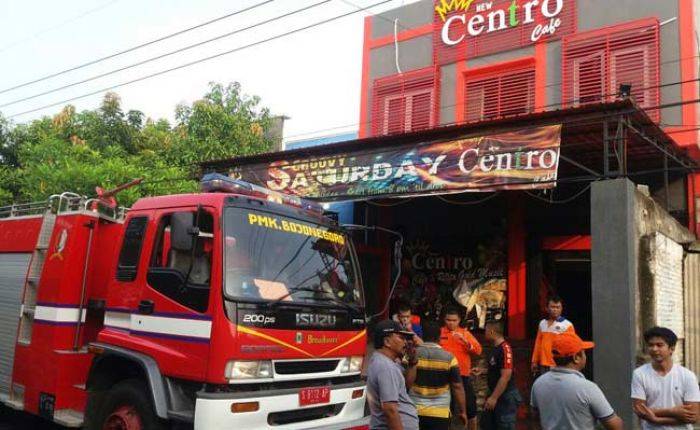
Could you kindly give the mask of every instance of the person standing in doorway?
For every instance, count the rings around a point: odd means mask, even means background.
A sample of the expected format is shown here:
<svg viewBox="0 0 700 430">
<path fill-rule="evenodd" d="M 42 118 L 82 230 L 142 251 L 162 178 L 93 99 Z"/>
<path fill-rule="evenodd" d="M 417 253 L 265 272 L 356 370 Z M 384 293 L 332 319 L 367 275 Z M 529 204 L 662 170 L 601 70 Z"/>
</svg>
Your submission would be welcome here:
<svg viewBox="0 0 700 430">
<path fill-rule="evenodd" d="M 481 422 L 481 428 L 485 430 L 515 430 L 516 426 L 517 409 L 522 399 L 516 387 L 513 369 L 513 352 L 511 346 L 504 337 L 503 323 L 492 321 L 485 324 L 485 337 L 493 346 L 488 361 L 487 381 L 489 390 L 489 395 L 485 402 Z"/>
<path fill-rule="evenodd" d="M 418 430 L 418 417 L 415 405 L 408 395 L 407 388 L 411 386 L 416 376 L 416 369 L 417 361 L 415 357 L 408 357 L 408 367 L 405 372 L 399 362 L 405 354 L 407 338 L 410 338 L 413 334 L 404 330 L 399 323 L 392 320 L 386 320 L 378 323 L 374 330 L 374 343 L 375 351 L 370 359 L 367 371 L 367 386 L 368 402 L 371 413 L 370 430 Z"/>
<path fill-rule="evenodd" d="M 587 358 L 585 350 L 594 348 L 593 342 L 584 342 L 574 333 L 564 333 L 555 337 L 552 342 L 553 354 L 556 365 L 548 372 L 539 377 L 533 384 L 531 396 L 531 405 L 536 414 L 539 414 L 540 423 L 543 430 L 588 430 L 596 428 L 596 420 L 607 430 L 623 430 L 623 422 L 615 413 L 605 396 L 596 384 L 586 379 L 581 372 L 586 366 Z"/>
<path fill-rule="evenodd" d="M 470 430 L 477 430 L 477 413 L 476 398 L 471 379 L 471 360 L 472 356 L 479 356 L 482 352 L 482 346 L 468 330 L 459 326 L 461 318 L 458 309 L 451 307 L 446 310 L 444 320 L 445 325 L 442 329 L 440 337 L 440 346 L 454 355 L 458 362 L 463 383 L 465 394 L 466 407 L 468 422 L 467 428 Z"/>
<path fill-rule="evenodd" d="M 633 372 L 631 391 L 634 412 L 640 418 L 643 430 L 692 430 L 694 423 L 698 422 L 698 415 L 700 407 L 700 392 L 696 375 L 685 367 L 673 363 L 672 355 L 678 339 L 672 330 L 662 327 L 654 327 L 644 332 L 644 340 L 652 362 L 641 366 Z"/>
<path fill-rule="evenodd" d="M 531 362 L 531 370 L 534 375 L 538 375 L 546 372 L 556 365 L 552 355 L 552 341 L 554 337 L 564 333 L 576 333 L 573 324 L 562 316 L 563 308 L 563 300 L 558 296 L 554 295 L 549 297 L 547 303 L 547 309 L 548 317 L 540 321 L 533 351 Z"/>
<path fill-rule="evenodd" d="M 428 321 L 423 324 L 423 344 L 417 348 L 416 355 L 418 361 L 416 379 L 408 392 L 416 405 L 419 417 L 420 430 L 449 430 L 450 422 L 450 409 L 451 399 L 455 400 L 460 420 L 466 426 L 467 420 L 464 390 L 458 362 L 455 356 L 438 345 L 441 329 L 437 323 Z"/>
</svg>

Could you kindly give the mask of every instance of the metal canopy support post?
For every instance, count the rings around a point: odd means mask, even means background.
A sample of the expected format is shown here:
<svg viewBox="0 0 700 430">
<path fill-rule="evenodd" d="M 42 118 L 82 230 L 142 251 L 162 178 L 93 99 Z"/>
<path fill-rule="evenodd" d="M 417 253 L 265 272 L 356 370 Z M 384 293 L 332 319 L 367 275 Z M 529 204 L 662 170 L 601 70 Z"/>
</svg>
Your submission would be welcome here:
<svg viewBox="0 0 700 430">
<path fill-rule="evenodd" d="M 669 184 L 669 174 L 668 159 L 668 155 L 664 153 L 663 159 L 663 163 L 664 185 L 665 209 L 668 213 L 670 207 Z"/>
<path fill-rule="evenodd" d="M 604 148 L 603 165 L 603 172 L 606 179 L 610 176 L 609 155 L 610 157 L 609 148 L 609 125 L 607 119 L 603 123 L 603 144 Z"/>
<path fill-rule="evenodd" d="M 623 116 L 619 118 L 621 129 L 621 134 L 619 144 L 619 151 L 621 162 L 621 171 L 623 176 L 627 176 L 628 172 L 627 154 L 628 140 L 628 136 L 627 117 Z"/>
<path fill-rule="evenodd" d="M 618 166 L 616 172 L 618 176 L 627 176 L 627 156 L 626 158 L 627 131 L 625 117 L 621 115 L 617 117 L 617 126 L 615 136 L 614 147 L 616 160 Z"/>
<path fill-rule="evenodd" d="M 627 174 L 626 151 L 626 139 L 627 135 L 625 127 L 625 118 L 622 114 L 615 117 L 616 126 L 614 136 L 615 137 L 611 137 L 609 128 L 610 124 L 606 119 L 603 123 L 603 151 L 604 149 L 603 164 L 604 176 L 607 178 L 616 177 Z M 614 158 L 616 162 L 616 168 L 613 172 L 610 167 L 610 158 Z"/>
</svg>

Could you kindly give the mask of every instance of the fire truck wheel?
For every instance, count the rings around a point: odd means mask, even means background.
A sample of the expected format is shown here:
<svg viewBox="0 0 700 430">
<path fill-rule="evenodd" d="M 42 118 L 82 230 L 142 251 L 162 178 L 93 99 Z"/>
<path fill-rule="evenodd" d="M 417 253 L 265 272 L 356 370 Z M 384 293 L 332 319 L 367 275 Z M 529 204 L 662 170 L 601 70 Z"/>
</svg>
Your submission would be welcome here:
<svg viewBox="0 0 700 430">
<path fill-rule="evenodd" d="M 106 392 L 103 401 L 89 430 L 160 430 L 165 429 L 165 423 L 157 417 L 154 411 L 147 386 L 138 380 L 130 379 L 115 384 L 110 390 Z"/>
</svg>

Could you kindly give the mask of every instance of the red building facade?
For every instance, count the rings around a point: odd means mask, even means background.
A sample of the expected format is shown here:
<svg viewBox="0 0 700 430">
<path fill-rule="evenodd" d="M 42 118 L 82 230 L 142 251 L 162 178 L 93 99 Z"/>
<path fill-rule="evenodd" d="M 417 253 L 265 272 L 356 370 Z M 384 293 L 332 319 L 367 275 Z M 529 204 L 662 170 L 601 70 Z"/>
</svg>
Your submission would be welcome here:
<svg viewBox="0 0 700 430">
<path fill-rule="evenodd" d="M 698 9 L 692 0 L 627 0 L 613 3 L 603 0 L 463 0 L 423 0 L 365 19 L 360 118 L 360 137 L 398 134 L 454 124 L 473 123 L 618 100 L 627 94 L 684 150 L 696 160 L 700 158 L 698 128 L 700 123 L 698 73 L 699 66 L 697 41 Z M 527 300 L 526 224 L 523 205 L 510 205 L 505 226 L 507 240 L 508 326 L 510 337 L 517 339 L 528 339 Z M 685 211 L 689 229 L 696 232 L 696 200 L 700 193 L 700 181 L 696 175 L 689 175 L 677 188 L 683 202 L 675 209 Z M 542 249 L 552 251 L 590 251 L 590 237 L 585 234 L 549 235 L 542 239 Z"/>
</svg>

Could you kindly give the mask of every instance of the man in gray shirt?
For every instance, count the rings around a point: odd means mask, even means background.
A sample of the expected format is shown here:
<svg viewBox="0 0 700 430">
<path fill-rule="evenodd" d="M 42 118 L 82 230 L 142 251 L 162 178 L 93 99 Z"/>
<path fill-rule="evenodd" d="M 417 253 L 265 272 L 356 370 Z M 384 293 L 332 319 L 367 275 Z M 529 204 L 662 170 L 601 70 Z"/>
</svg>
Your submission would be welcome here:
<svg viewBox="0 0 700 430">
<path fill-rule="evenodd" d="M 586 366 L 586 355 L 585 350 L 593 348 L 593 342 L 584 342 L 575 333 L 563 333 L 553 338 L 552 353 L 556 366 L 549 372 L 539 377 L 533 385 L 531 397 L 531 406 L 539 413 L 542 430 L 587 430 L 595 428 L 596 421 L 600 422 L 606 430 L 623 430 L 623 422 L 615 413 L 599 387 L 594 383 L 586 379 L 581 372 Z"/>
<path fill-rule="evenodd" d="M 406 352 L 407 340 L 413 338 L 413 333 L 404 330 L 400 324 L 391 320 L 386 320 L 377 324 L 374 331 L 374 346 L 376 350 L 370 359 L 367 370 L 367 386 L 368 400 L 371 412 L 370 430 L 418 430 L 419 424 L 416 407 L 407 392 L 415 379 L 417 362 L 414 351 L 408 354 L 408 368 L 405 373 L 399 362 Z"/>
</svg>

